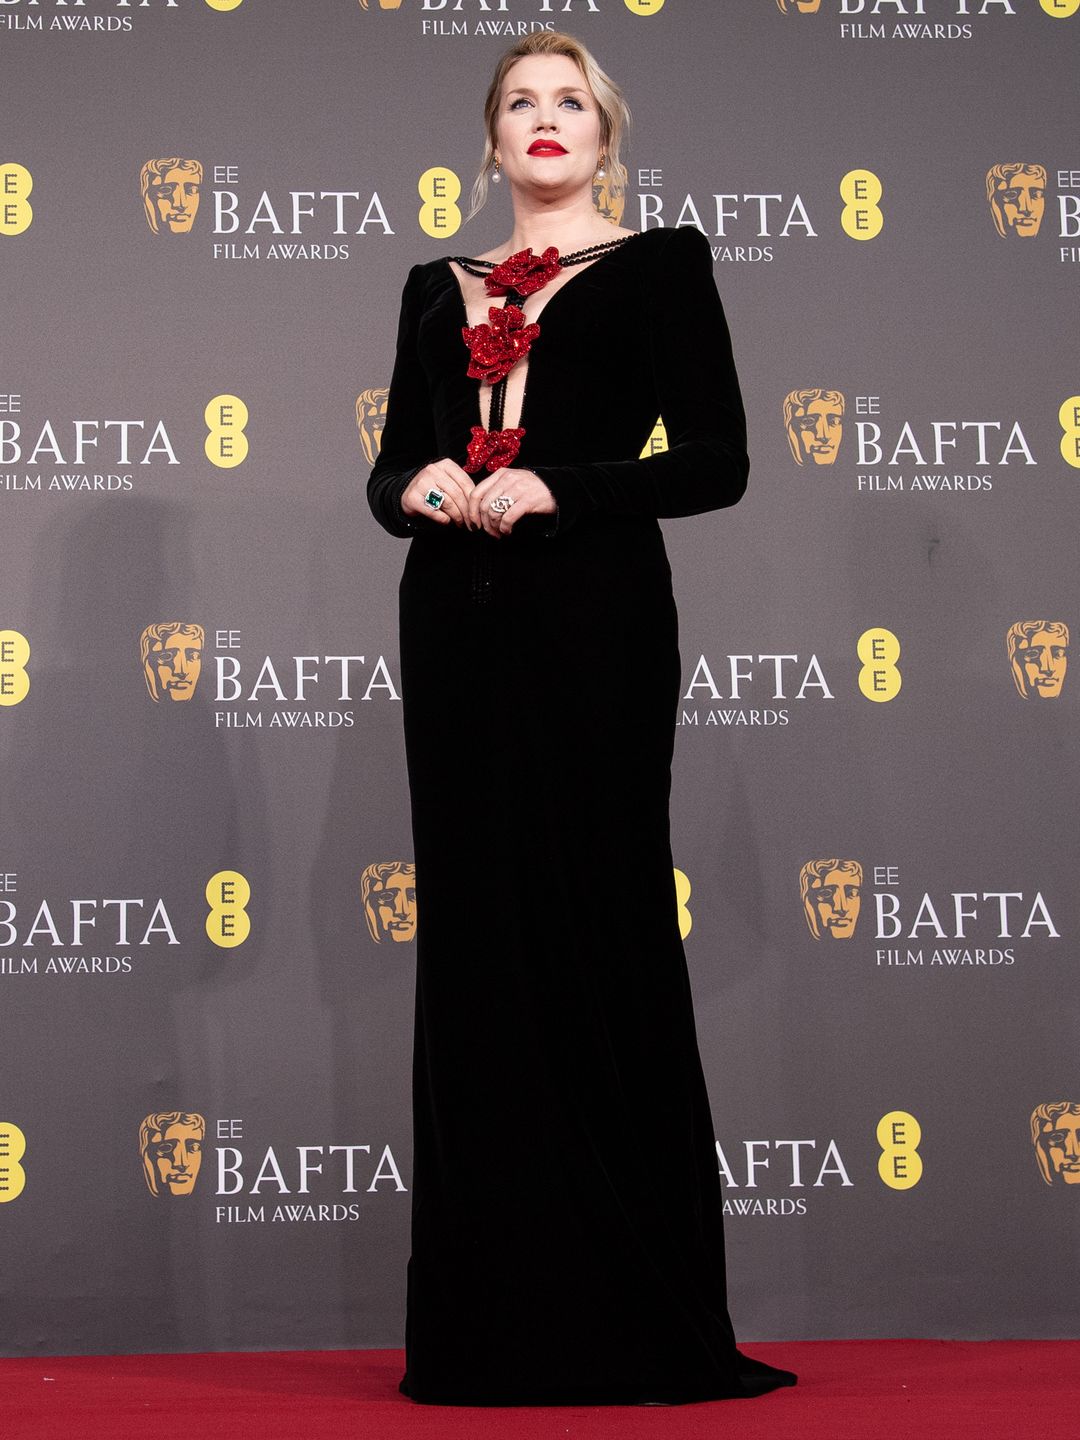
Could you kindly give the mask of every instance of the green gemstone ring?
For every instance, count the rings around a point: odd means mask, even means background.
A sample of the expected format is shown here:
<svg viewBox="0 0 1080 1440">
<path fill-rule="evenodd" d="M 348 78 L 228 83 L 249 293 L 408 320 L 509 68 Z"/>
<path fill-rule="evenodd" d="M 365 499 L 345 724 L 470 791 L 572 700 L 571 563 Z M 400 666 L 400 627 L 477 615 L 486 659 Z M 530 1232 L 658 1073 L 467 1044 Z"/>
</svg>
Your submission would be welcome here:
<svg viewBox="0 0 1080 1440">
<path fill-rule="evenodd" d="M 444 501 L 445 497 L 444 493 L 436 488 L 431 488 L 424 497 L 424 503 L 436 510 L 440 509 Z"/>
</svg>

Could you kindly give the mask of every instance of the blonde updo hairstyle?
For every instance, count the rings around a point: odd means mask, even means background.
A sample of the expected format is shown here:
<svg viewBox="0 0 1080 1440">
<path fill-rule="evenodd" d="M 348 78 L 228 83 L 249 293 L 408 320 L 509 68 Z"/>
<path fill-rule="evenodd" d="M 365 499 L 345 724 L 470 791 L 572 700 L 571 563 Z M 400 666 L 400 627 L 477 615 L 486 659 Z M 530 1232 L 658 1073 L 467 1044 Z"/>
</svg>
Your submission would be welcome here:
<svg viewBox="0 0 1080 1440">
<path fill-rule="evenodd" d="M 502 55 L 496 67 L 484 104 L 485 143 L 483 157 L 471 194 L 471 207 L 467 219 L 471 220 L 484 206 L 488 198 L 490 175 L 496 150 L 495 127 L 503 85 L 508 71 L 519 59 L 535 55 L 566 56 L 576 64 L 597 103 L 600 114 L 600 143 L 610 190 L 617 193 L 625 190 L 628 176 L 620 157 L 621 146 L 630 124 L 630 112 L 622 91 L 600 66 L 587 47 L 574 37 L 560 32 L 541 31 L 523 38 Z"/>
</svg>

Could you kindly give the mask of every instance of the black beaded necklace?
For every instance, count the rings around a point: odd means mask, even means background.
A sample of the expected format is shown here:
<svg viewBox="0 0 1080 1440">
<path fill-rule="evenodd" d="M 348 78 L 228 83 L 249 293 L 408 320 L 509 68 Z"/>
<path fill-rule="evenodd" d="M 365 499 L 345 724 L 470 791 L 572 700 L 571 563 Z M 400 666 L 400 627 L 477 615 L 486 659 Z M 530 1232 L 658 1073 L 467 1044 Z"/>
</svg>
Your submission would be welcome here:
<svg viewBox="0 0 1080 1440">
<path fill-rule="evenodd" d="M 482 353 L 490 366 L 493 349 L 502 356 L 496 363 L 500 377 L 492 382 L 492 389 L 488 428 L 473 427 L 465 470 L 473 474 L 485 467 L 490 473 L 516 459 L 524 429 L 503 430 L 503 426 L 509 369 L 526 355 L 533 339 L 539 334 L 539 325 L 527 325 L 521 307 L 529 294 L 535 293 L 549 282 L 558 270 L 585 263 L 624 245 L 633 235 L 626 235 L 561 256 L 553 246 L 536 258 L 530 248 L 498 262 L 462 256 L 451 257 L 467 274 L 484 279 L 493 296 L 504 293 L 503 312 L 511 312 L 497 334 L 494 326 L 463 327 L 463 336 L 475 360 Z M 478 374 L 470 364 L 470 374 Z"/>
<path fill-rule="evenodd" d="M 559 257 L 557 263 L 560 268 L 566 268 L 582 263 L 591 258 L 621 246 L 634 235 L 626 235 Z M 455 255 L 452 259 L 470 274 L 479 278 L 485 278 L 485 272 L 490 272 L 507 261 L 499 262 L 475 259 Z"/>
</svg>

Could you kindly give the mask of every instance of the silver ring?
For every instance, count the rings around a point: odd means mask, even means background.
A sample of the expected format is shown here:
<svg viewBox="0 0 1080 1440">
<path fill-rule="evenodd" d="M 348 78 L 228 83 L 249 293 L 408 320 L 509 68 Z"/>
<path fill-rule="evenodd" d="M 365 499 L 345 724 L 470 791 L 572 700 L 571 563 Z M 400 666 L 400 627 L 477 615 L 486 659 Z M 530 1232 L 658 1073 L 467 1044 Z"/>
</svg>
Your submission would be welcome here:
<svg viewBox="0 0 1080 1440">
<path fill-rule="evenodd" d="M 437 511 L 443 504 L 445 497 L 444 492 L 436 488 L 432 487 L 427 493 L 424 498 L 424 503 Z"/>
<path fill-rule="evenodd" d="M 514 501 L 511 497 L 505 495 L 501 495 L 490 501 L 490 509 L 497 514 L 505 514 L 511 507 Z"/>
</svg>

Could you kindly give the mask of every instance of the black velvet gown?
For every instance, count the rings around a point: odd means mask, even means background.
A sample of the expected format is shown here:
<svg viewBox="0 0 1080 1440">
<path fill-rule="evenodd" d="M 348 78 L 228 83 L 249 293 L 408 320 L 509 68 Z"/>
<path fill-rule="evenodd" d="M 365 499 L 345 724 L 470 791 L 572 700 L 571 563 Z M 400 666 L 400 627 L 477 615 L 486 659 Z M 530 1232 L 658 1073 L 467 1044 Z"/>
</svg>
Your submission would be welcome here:
<svg viewBox="0 0 1080 1440">
<path fill-rule="evenodd" d="M 417 876 L 418 936 L 413 1078 L 414 1167 L 404 1392 L 419 1402 L 482 1405 L 683 1402 L 755 1394 L 795 1379 L 738 1353 L 726 1309 L 721 1186 L 675 902 L 668 808 L 680 665 L 669 567 L 657 518 L 698 514 L 739 500 L 748 472 L 743 411 L 708 243 L 696 229 L 656 229 L 635 236 L 524 306 L 530 319 L 546 299 L 529 359 L 519 466 L 539 474 L 557 497 L 558 516 L 528 516 L 504 539 L 402 515 L 398 499 L 418 467 L 446 455 L 463 464 L 471 427 L 480 423 L 479 381 L 468 379 L 463 293 L 447 260 L 415 266 L 406 285 L 381 454 L 368 482 L 372 512 L 390 534 L 412 537 L 400 586 L 401 679 Z M 638 459 L 661 414 L 671 443 L 668 452 Z"/>
</svg>

